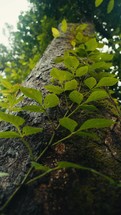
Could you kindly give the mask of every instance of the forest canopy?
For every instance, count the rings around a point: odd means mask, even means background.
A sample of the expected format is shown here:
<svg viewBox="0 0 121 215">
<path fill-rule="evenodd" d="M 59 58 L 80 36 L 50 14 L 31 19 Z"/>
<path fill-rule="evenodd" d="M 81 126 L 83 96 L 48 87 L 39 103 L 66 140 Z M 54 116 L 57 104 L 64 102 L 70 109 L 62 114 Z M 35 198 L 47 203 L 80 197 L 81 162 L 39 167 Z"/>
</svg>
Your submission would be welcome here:
<svg viewBox="0 0 121 215">
<path fill-rule="evenodd" d="M 120 15 L 121 7 L 121 1 L 119 0 L 68 0 L 63 0 L 59 1 L 53 0 L 29 0 L 31 8 L 26 12 L 22 12 L 19 16 L 19 20 L 17 24 L 17 29 L 15 32 L 8 24 L 10 39 L 10 46 L 9 48 L 0 43 L 0 69 L 1 79 L 6 78 L 9 82 L 14 83 L 21 83 L 27 76 L 40 58 L 52 38 L 52 34 L 51 29 L 53 26 L 57 27 L 60 22 L 65 18 L 68 23 L 78 23 L 89 22 L 94 23 L 96 32 L 99 39 L 107 38 L 107 42 L 110 49 L 115 55 L 113 59 L 113 71 L 117 74 L 120 79 L 121 75 L 121 63 L 120 58 L 121 50 L 120 46 L 121 42 L 121 13 Z M 116 88 L 117 96 L 120 96 L 120 87 Z M 3 89 L 3 81 L 0 85 Z"/>
</svg>

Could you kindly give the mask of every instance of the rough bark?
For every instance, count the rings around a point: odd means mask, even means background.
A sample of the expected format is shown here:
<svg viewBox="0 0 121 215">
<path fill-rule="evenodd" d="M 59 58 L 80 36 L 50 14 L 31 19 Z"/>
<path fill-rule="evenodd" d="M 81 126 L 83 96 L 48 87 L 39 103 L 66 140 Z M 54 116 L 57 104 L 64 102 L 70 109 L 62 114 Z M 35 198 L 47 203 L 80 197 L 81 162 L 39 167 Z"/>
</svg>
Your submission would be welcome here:
<svg viewBox="0 0 121 215">
<path fill-rule="evenodd" d="M 92 215 L 113 214 L 117 215 L 121 213 L 120 202 L 121 188 L 110 184 L 109 182 L 99 176 L 86 171 L 82 171 L 73 169 L 65 170 L 67 169 L 62 169 L 53 172 L 32 184 L 28 185 L 24 184 L 4 211 L 1 211 L 1 214 L 12 215 L 36 215 L 40 214 L 45 215 L 66 215 L 70 214 L 83 215 Z M 115 180 L 120 180 L 121 176 L 121 137 L 120 124 L 118 124 L 112 129 L 106 129 L 99 131 L 100 141 L 74 137 L 70 140 L 55 147 L 50 147 L 43 156 L 40 161 L 43 164 L 53 167 L 59 161 L 67 161 L 74 162 L 87 167 L 90 167 L 99 171 L 104 174 L 111 176 Z M 10 196 L 21 183 L 29 167 L 30 159 L 26 150 L 20 140 L 14 139 L 8 140 L 0 139 L 0 160 L 1 170 L 9 173 L 9 176 L 4 178 L 0 178 L 0 206 L 2 207 Z M 47 49 L 37 65 L 32 71 L 24 84 L 26 87 L 33 87 L 41 90 L 45 93 L 44 87 L 50 80 L 49 73 L 53 66 L 57 67 L 54 63 L 54 59 L 58 56 L 62 56 L 65 50 L 70 49 L 70 44 L 66 34 L 61 37 L 53 40 Z M 32 136 L 29 140 L 33 149 L 35 155 L 38 155 L 44 149 L 52 134 L 51 130 L 51 126 L 47 118 L 44 114 L 33 113 L 29 114 L 24 112 L 20 113 L 27 121 L 29 125 L 44 127 L 44 132 L 41 134 Z M 58 109 L 52 109 L 49 113 L 55 123 L 57 119 L 61 114 Z M 109 118 L 113 117 L 108 110 L 102 110 L 101 106 L 97 115 L 100 115 L 100 113 Z M 6 130 L 10 129 L 10 126 L 4 123 L 0 123 L 1 130 Z M 25 99 L 23 103 L 25 104 L 32 103 L 32 101 Z M 59 131 L 55 138 L 59 138 L 62 134 L 62 131 Z M 33 172 L 31 172 L 30 178 L 37 174 Z M 58 64 L 59 68 L 62 68 L 63 64 Z M 78 120 L 79 118 L 79 113 L 78 114 Z"/>
</svg>

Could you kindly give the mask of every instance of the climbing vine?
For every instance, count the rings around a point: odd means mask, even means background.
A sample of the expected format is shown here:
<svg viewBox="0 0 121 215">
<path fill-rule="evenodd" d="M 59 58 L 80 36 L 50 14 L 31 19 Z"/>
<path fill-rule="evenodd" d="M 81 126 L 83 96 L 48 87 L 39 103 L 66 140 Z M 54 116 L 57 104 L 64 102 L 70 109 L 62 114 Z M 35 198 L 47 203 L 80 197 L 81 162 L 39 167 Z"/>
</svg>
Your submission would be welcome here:
<svg viewBox="0 0 121 215">
<path fill-rule="evenodd" d="M 44 86 L 47 92 L 45 96 L 41 91 L 33 88 L 29 88 L 19 85 L 12 85 L 4 79 L 0 80 L 4 88 L 2 92 L 3 97 L 0 103 L 1 108 L 0 115 L 0 120 L 12 124 L 15 130 L 7 131 L 0 131 L 0 138 L 20 138 L 26 148 L 31 159 L 31 167 L 28 172 L 22 183 L 29 184 L 44 176 L 52 171 L 63 168 L 74 168 L 86 170 L 99 175 L 109 181 L 110 183 L 115 184 L 115 181 L 109 177 L 91 168 L 88 168 L 74 163 L 63 161 L 57 163 L 56 167 L 52 168 L 43 165 L 39 163 L 40 159 L 50 146 L 54 146 L 74 136 L 80 136 L 98 139 L 98 136 L 94 129 L 100 129 L 110 127 L 116 123 L 115 121 L 104 117 L 100 112 L 100 118 L 90 116 L 91 117 L 85 120 L 76 120 L 78 111 L 82 111 L 89 116 L 89 115 L 90 109 L 93 113 L 98 110 L 100 102 L 108 101 L 108 106 L 113 114 L 120 120 L 120 108 L 116 99 L 112 97 L 113 91 L 109 88 L 117 84 L 118 80 L 115 75 L 109 72 L 112 65 L 113 54 L 103 53 L 99 50 L 103 47 L 103 44 L 97 40 L 96 35 L 94 31 L 91 32 L 91 24 L 84 23 L 71 30 L 72 35 L 71 36 L 67 34 L 67 38 L 71 44 L 72 49 L 65 52 L 64 55 L 54 60 L 56 64 L 60 63 L 63 65 L 63 69 L 59 69 L 55 66 L 50 72 L 51 84 Z M 44 127 L 40 128 L 26 125 L 25 119 L 16 114 L 21 111 L 34 112 L 39 112 L 47 116 L 52 126 L 52 135 L 49 142 L 46 145 L 43 151 L 37 157 L 33 155 L 33 151 L 29 143 L 26 139 L 27 136 L 36 134 L 43 131 Z M 52 121 L 51 116 L 48 115 L 48 110 L 56 107 L 63 108 L 63 103 L 65 110 L 62 117 L 59 118 L 56 124 Z M 68 26 L 65 19 L 61 22 L 60 32 L 57 28 L 52 28 L 53 36 L 56 38 L 61 36 L 61 34 L 66 34 Z M 22 107 L 19 104 L 25 97 L 34 100 L 36 104 L 32 105 L 26 105 Z M 42 172 L 40 175 L 29 180 L 28 177 L 33 168 Z M 62 138 L 55 141 L 55 136 L 60 128 L 65 129 L 64 135 Z M 11 200 L 12 196 L 5 204 L 2 209 L 3 210 Z M 0 172 L 0 177 L 5 177 L 7 173 Z M 20 94 L 17 94 L 19 90 Z M 13 114 L 13 112 L 17 113 Z"/>
</svg>

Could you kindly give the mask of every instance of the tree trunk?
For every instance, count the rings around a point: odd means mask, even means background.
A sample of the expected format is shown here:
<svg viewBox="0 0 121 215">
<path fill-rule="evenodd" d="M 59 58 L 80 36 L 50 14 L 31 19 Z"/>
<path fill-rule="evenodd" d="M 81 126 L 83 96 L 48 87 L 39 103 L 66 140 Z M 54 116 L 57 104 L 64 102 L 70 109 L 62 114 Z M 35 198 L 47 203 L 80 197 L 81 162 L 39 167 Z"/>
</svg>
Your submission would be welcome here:
<svg viewBox="0 0 121 215">
<path fill-rule="evenodd" d="M 96 215 L 109 214 L 116 215 L 121 214 L 120 202 L 121 188 L 114 184 L 115 185 L 110 184 L 109 181 L 97 174 L 94 174 L 89 171 L 79 170 L 73 168 L 56 170 L 36 181 L 34 183 L 26 184 L 25 176 L 30 167 L 30 159 L 27 151 L 19 139 L 0 139 L 1 171 L 8 172 L 10 176 L 6 177 L 0 178 L 0 198 L 1 214 L 10 215 L 51 215 Z M 28 125 L 39 127 L 43 127 L 43 133 L 35 135 L 28 139 L 34 152 L 34 156 L 39 156 L 44 149 L 47 149 L 44 154 L 40 157 L 39 162 L 50 167 L 54 167 L 58 161 L 64 161 L 73 162 L 96 170 L 118 181 L 121 179 L 121 132 L 119 123 L 113 128 L 105 129 L 98 131 L 100 140 L 96 140 L 82 137 L 75 137 L 57 145 L 54 147 L 47 147 L 47 144 L 51 138 L 52 134 L 52 127 L 47 117 L 44 114 L 23 112 L 19 114 L 26 119 Z M 50 71 L 53 67 L 57 67 L 63 70 L 63 66 L 61 63 L 56 65 L 53 60 L 58 56 L 63 56 L 65 50 L 67 50 L 71 48 L 67 34 L 70 35 L 70 30 L 66 35 L 64 34 L 60 37 L 52 41 L 37 65 L 32 71 L 25 82 L 24 85 L 28 87 L 39 89 L 45 94 L 46 94 L 44 87 L 48 83 L 50 82 Z M 51 118 L 56 124 L 58 118 L 63 116 L 61 112 L 58 108 L 54 108 L 54 109 L 47 111 Z M 105 110 L 100 106 L 98 114 L 103 113 L 103 115 L 109 118 L 113 118 L 113 116 L 106 108 Z M 1 122 L 1 130 L 10 130 L 11 126 Z M 63 135 L 62 130 L 59 130 L 54 140 L 58 140 Z M 29 179 L 41 173 L 35 171 L 31 171 L 29 175 Z M 22 104 L 32 104 L 33 102 L 26 98 Z M 11 195 L 11 202 L 8 202 Z"/>
</svg>

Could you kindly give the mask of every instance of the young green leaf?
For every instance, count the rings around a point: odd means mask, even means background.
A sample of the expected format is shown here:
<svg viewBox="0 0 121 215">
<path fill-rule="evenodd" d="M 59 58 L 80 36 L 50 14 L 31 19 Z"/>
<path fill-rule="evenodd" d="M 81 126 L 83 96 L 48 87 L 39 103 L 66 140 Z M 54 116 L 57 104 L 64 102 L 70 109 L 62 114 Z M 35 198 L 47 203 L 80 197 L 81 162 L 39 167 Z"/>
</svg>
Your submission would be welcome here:
<svg viewBox="0 0 121 215">
<path fill-rule="evenodd" d="M 104 53 L 100 53 L 99 56 L 98 60 L 105 61 L 106 62 L 107 61 L 111 61 L 113 59 L 114 55 L 115 54 Z M 98 57 L 98 56 L 97 55 L 97 57 Z"/>
<path fill-rule="evenodd" d="M 3 86 L 8 89 L 11 89 L 12 88 L 12 84 L 8 81 L 6 79 L 2 79 L 0 82 L 2 86 Z"/>
<path fill-rule="evenodd" d="M 5 177 L 9 175 L 9 174 L 4 172 L 0 172 L 0 177 Z"/>
<path fill-rule="evenodd" d="M 82 42 L 83 36 L 84 35 L 80 32 L 78 32 L 76 36 L 76 40 L 79 40 L 77 41 Z"/>
<path fill-rule="evenodd" d="M 3 132 L 0 132 L 0 138 L 19 138 L 20 136 L 17 132 L 7 131 Z"/>
<path fill-rule="evenodd" d="M 9 108 L 9 103 L 7 102 L 1 101 L 0 103 L 0 107 L 5 108 L 5 109 Z"/>
<path fill-rule="evenodd" d="M 109 97 L 108 93 L 104 90 L 97 90 L 93 92 L 92 92 L 88 98 L 85 103 L 86 103 L 99 100 L 104 99 Z"/>
<path fill-rule="evenodd" d="M 84 82 L 86 86 L 90 89 L 91 89 L 95 86 L 97 82 L 95 78 L 94 77 L 91 77 L 87 78 Z"/>
<path fill-rule="evenodd" d="M 33 167 L 37 170 L 45 172 L 52 169 L 49 168 L 49 167 L 36 162 L 31 162 L 32 166 Z"/>
<path fill-rule="evenodd" d="M 53 94 L 49 94 L 45 97 L 44 102 L 44 106 L 47 110 L 47 108 L 51 108 L 57 106 L 59 103 L 59 97 L 58 99 L 57 95 Z"/>
<path fill-rule="evenodd" d="M 22 131 L 22 135 L 23 137 L 26 136 L 32 135 L 37 133 L 42 132 L 43 129 L 41 128 L 34 127 L 30 126 L 26 126 L 24 127 L 23 127 Z"/>
<path fill-rule="evenodd" d="M 58 68 L 53 68 L 50 73 L 51 76 L 55 79 L 56 79 L 62 83 L 63 83 L 63 81 L 71 80 L 73 77 L 71 73 L 67 71 L 56 69 Z"/>
<path fill-rule="evenodd" d="M 114 0 L 110 0 L 108 4 L 107 11 L 108 14 L 111 13 L 112 9 L 113 11 L 114 5 Z"/>
<path fill-rule="evenodd" d="M 7 95 L 7 99 L 9 103 L 9 106 L 12 108 L 13 107 L 24 99 L 23 95 L 22 97 L 21 95 L 18 99 L 15 95 L 8 94 L 10 95 Z"/>
<path fill-rule="evenodd" d="M 108 86 L 112 86 L 116 84 L 118 81 L 118 79 L 117 78 L 109 77 L 103 77 L 98 83 L 96 87 Z"/>
<path fill-rule="evenodd" d="M 64 117 L 59 120 L 60 125 L 67 129 L 72 133 L 74 131 L 78 124 L 77 123 L 77 122 L 67 117 Z"/>
<path fill-rule="evenodd" d="M 98 46 L 98 44 L 95 38 L 90 39 L 88 42 L 85 43 L 87 50 L 88 51 L 94 51 Z"/>
<path fill-rule="evenodd" d="M 60 33 L 58 29 L 53 27 L 52 28 L 52 33 L 54 38 L 60 37 Z"/>
<path fill-rule="evenodd" d="M 16 127 L 18 127 L 24 123 L 26 121 L 21 117 L 17 116 L 9 114 L 8 114 L 1 112 L 0 113 L 0 120 L 2 120 L 12 124 Z"/>
<path fill-rule="evenodd" d="M 79 68 L 76 70 L 76 76 L 79 77 L 83 76 L 83 75 L 87 74 L 88 70 L 88 66 L 83 66 Z"/>
<path fill-rule="evenodd" d="M 75 90 L 73 91 L 69 94 L 69 96 L 70 100 L 74 102 L 75 103 L 80 104 L 82 102 L 83 98 L 83 94 L 79 93 L 79 92 Z"/>
<path fill-rule="evenodd" d="M 61 25 L 61 29 L 63 33 L 66 33 L 67 29 L 67 23 L 65 19 L 63 19 Z"/>
<path fill-rule="evenodd" d="M 30 105 L 22 107 L 22 110 L 26 111 L 35 112 L 44 112 L 45 111 L 41 106 L 35 105 Z"/>
<path fill-rule="evenodd" d="M 46 85 L 45 88 L 49 91 L 55 94 L 56 94 L 60 95 L 63 91 L 63 89 L 61 87 L 52 85 Z"/>
<path fill-rule="evenodd" d="M 78 83 L 75 79 L 67 82 L 66 81 L 64 88 L 66 90 L 64 91 L 69 90 L 77 89 Z"/>
<path fill-rule="evenodd" d="M 64 63 L 66 67 L 72 71 L 74 70 L 72 69 L 76 69 L 79 65 L 79 60 L 74 56 L 69 56 L 64 58 Z"/>
<path fill-rule="evenodd" d="M 102 4 L 103 0 L 95 0 L 95 6 L 98 7 Z"/>
<path fill-rule="evenodd" d="M 109 127 L 114 124 L 114 121 L 108 119 L 98 118 L 93 118 L 95 119 L 90 119 L 84 122 L 81 126 L 79 130 L 85 130 L 94 128 L 99 129 L 97 128 L 102 128 Z"/>
<path fill-rule="evenodd" d="M 24 95 L 32 99 L 33 99 L 40 104 L 42 104 L 42 94 L 39 90 L 32 88 L 22 87 L 21 85 L 20 89 L 23 93 Z"/>
<path fill-rule="evenodd" d="M 112 65 L 112 63 L 108 62 L 101 61 L 99 62 L 93 63 L 93 64 L 89 66 L 89 68 L 91 71 L 96 70 L 102 69 L 106 70 L 110 68 Z"/>
</svg>

